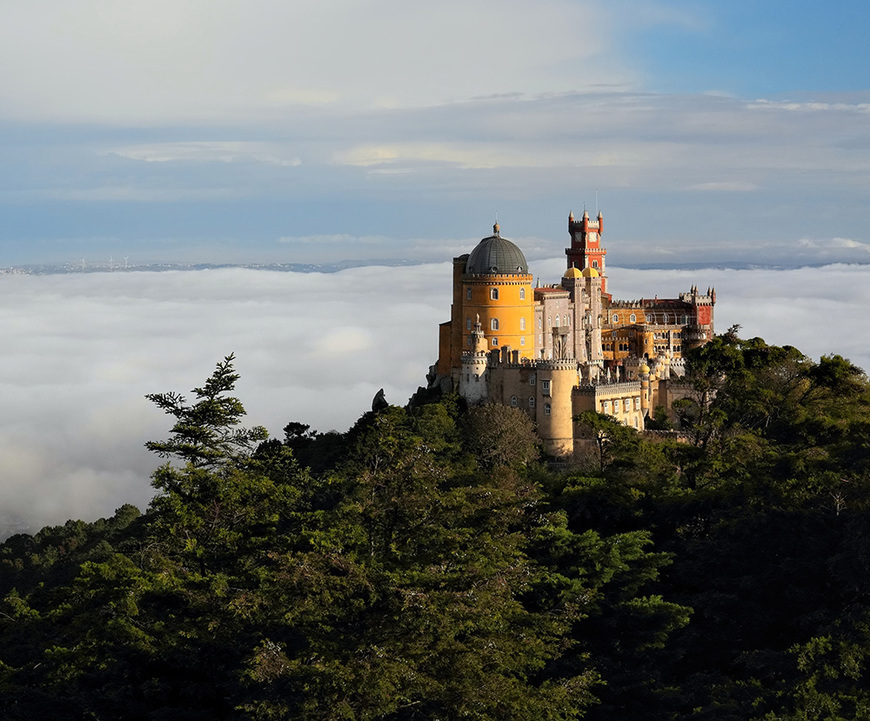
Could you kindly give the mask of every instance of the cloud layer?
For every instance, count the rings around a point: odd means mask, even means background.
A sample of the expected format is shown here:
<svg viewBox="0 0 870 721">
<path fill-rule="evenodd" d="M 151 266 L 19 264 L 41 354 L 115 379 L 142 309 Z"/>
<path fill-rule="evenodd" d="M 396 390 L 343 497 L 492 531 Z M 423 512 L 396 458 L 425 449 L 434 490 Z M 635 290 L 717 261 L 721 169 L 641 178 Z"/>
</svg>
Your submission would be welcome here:
<svg viewBox="0 0 870 721">
<path fill-rule="evenodd" d="M 106 273 L 35 276 L 0 276 L 0 323 L 5 341 L 0 361 L 0 394 L 3 410 L 0 426 L 0 516 L 35 527 L 79 517 L 89 519 L 109 514 L 125 501 L 144 506 L 150 497 L 149 474 L 160 461 L 144 451 L 145 440 L 165 438 L 170 421 L 144 399 L 145 393 L 187 390 L 201 383 L 223 356 L 235 351 L 241 379 L 237 391 L 246 406 L 251 424 L 263 424 L 280 439 L 284 424 L 295 419 L 321 430 L 346 430 L 368 407 L 381 386 L 390 402 L 402 405 L 421 383 L 437 355 L 437 324 L 449 318 L 450 264 L 393 268 L 367 267 L 330 274 L 304 274 L 232 269 L 200 272 Z M 611 268 L 609 284 L 619 298 L 674 295 L 694 284 L 717 287 L 716 323 L 720 332 L 738 322 L 745 337 L 760 335 L 772 343 L 795 345 L 812 357 L 836 351 L 867 369 L 870 356 L 861 334 L 863 309 L 870 304 L 870 268 L 861 265 L 789 271 L 644 271 Z M 546 282 L 560 277 L 565 260 L 553 259 L 534 263 L 532 271 Z"/>
</svg>

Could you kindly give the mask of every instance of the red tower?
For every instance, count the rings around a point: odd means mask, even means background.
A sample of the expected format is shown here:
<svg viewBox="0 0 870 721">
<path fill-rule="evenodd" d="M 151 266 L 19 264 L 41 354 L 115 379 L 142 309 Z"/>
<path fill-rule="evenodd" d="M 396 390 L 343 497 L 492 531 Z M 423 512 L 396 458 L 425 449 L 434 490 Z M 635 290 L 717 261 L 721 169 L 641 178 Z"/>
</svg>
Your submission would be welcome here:
<svg viewBox="0 0 870 721">
<path fill-rule="evenodd" d="M 596 221 L 591 221 L 588 212 L 584 211 L 582 219 L 578 221 L 574 219 L 573 212 L 568 217 L 568 230 L 571 240 L 571 247 L 565 250 L 567 257 L 567 265 L 569 269 L 575 267 L 582 270 L 588 267 L 594 268 L 600 273 L 602 278 L 601 287 L 602 293 L 606 293 L 606 282 L 605 263 L 606 249 L 601 246 L 601 235 L 603 227 L 603 214 L 599 213 Z"/>
</svg>

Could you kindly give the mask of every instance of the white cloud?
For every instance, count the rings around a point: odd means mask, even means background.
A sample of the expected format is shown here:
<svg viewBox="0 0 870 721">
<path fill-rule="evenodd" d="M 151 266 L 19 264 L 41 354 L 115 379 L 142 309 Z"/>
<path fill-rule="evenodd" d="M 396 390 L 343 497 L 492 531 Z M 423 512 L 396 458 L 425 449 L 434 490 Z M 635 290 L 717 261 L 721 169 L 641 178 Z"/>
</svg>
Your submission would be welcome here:
<svg viewBox="0 0 870 721">
<path fill-rule="evenodd" d="M 146 440 L 166 437 L 170 422 L 143 397 L 147 392 L 185 391 L 201 383 L 224 355 L 235 351 L 241 379 L 237 391 L 249 411 L 250 424 L 263 424 L 278 438 L 286 422 L 297 419 L 319 430 L 346 429 L 368 408 L 376 391 L 384 386 L 388 400 L 402 405 L 421 383 L 437 355 L 437 325 L 449 317 L 451 271 L 448 263 L 397 268 L 365 267 L 332 274 L 299 274 L 235 269 L 195 272 L 76 274 L 51 276 L 0 276 L 0 319 L 5 351 L 0 357 L 0 392 L 4 410 L 0 424 L 0 507 L 7 516 L 16 514 L 33 524 L 62 522 L 70 517 L 93 518 L 110 513 L 125 501 L 144 506 L 150 496 L 149 475 L 159 462 L 142 447 Z M 745 337 L 760 335 L 775 344 L 793 344 L 812 357 L 838 352 L 867 369 L 870 359 L 863 334 L 865 309 L 870 303 L 870 266 L 831 266 L 787 271 L 643 271 L 611 268 L 609 286 L 618 298 L 673 296 L 695 284 L 717 288 L 716 324 L 720 331 L 738 322 Z M 532 263 L 532 272 L 546 283 L 558 278 L 564 268 L 564 257 Z"/>
<path fill-rule="evenodd" d="M 575 89 L 589 81 L 624 84 L 631 77 L 608 52 L 608 18 L 596 2 L 485 0 L 469 3 L 452 0 L 426 4 L 387 0 L 363 3 L 346 0 L 280 2 L 276 0 L 131 0 L 121 4 L 98 0 L 48 0 L 38 3 L 4 3 L 0 11 L 0 72 L 0 94 L 9 115 L 25 118 L 37 117 L 132 120 L 250 117 L 280 106 L 343 104 L 357 107 L 426 105 L 494 93 Z M 583 42 L 551 42 L 555 31 L 596 27 L 596 32 L 583 32 Z"/>
<path fill-rule="evenodd" d="M 105 153 L 147 162 L 260 162 L 291 167 L 301 165 L 301 159 L 274 143 L 231 141 L 200 141 L 198 142 L 179 142 L 147 144 L 118 148 Z"/>
<path fill-rule="evenodd" d="M 759 189 L 757 184 L 738 181 L 725 181 L 723 182 L 717 182 L 701 183 L 689 187 L 688 190 L 698 191 L 727 192 L 749 192 Z"/>
<path fill-rule="evenodd" d="M 826 250 L 832 248 L 836 248 L 855 249 L 870 252 L 870 243 L 862 242 L 847 238 L 834 237 L 829 239 L 803 238 L 798 241 L 798 245 L 805 248 L 819 249 Z"/>
</svg>

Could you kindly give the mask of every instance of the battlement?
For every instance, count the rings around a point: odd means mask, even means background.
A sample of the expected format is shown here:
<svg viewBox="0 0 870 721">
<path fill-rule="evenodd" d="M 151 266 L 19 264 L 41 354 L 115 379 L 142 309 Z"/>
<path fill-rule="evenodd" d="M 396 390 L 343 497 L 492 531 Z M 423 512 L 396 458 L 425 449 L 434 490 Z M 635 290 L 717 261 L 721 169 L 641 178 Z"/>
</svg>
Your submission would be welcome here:
<svg viewBox="0 0 870 721">
<path fill-rule="evenodd" d="M 577 395 L 594 396 L 631 395 L 639 393 L 641 389 L 641 381 L 620 381 L 607 383 L 608 382 L 594 383 L 584 382 L 574 388 L 573 393 Z"/>
</svg>

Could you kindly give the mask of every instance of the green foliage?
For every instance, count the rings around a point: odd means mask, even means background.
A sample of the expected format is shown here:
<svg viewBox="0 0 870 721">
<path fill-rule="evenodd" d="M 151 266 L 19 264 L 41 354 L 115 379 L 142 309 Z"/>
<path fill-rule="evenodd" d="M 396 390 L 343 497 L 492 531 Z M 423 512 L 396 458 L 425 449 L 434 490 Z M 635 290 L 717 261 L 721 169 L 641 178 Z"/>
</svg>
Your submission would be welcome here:
<svg viewBox="0 0 870 721">
<path fill-rule="evenodd" d="M 676 408 L 689 444 L 658 435 L 655 441 L 594 412 L 577 417 L 591 441 L 592 460 L 560 472 L 537 463 L 537 441 L 525 415 L 496 405 L 466 410 L 455 400 L 367 412 L 347 434 L 319 434 L 303 423 L 287 423 L 283 440 L 266 440 L 263 428 L 243 428 L 244 408 L 232 394 L 237 377 L 228 356 L 188 403 L 175 393 L 148 396 L 172 418 L 169 440 L 146 444 L 168 462 L 153 472 L 154 498 L 145 515 L 128 506 L 93 524 L 74 521 L 0 544 L 0 717 L 12 719 L 387 719 L 695 719 L 870 719 L 870 386 L 862 371 L 836 355 L 813 362 L 794 349 L 739 338 L 734 329 L 693 353 L 689 370 L 690 394 Z"/>
<path fill-rule="evenodd" d="M 232 364 L 235 357 L 231 354 L 218 364 L 215 371 L 202 387 L 192 389 L 197 401 L 192 405 L 188 405 L 183 395 L 173 392 L 145 396 L 167 413 L 176 419 L 171 431 L 171 439 L 162 442 L 150 441 L 145 446 L 164 458 L 177 458 L 194 466 L 207 468 L 230 461 L 238 455 L 250 451 L 254 443 L 266 439 L 267 433 L 263 427 L 240 429 L 236 428 L 245 414 L 244 407 L 238 399 L 226 394 L 233 389 L 239 376 L 234 371 Z M 154 479 L 159 483 L 162 479 Z"/>
<path fill-rule="evenodd" d="M 539 442 L 535 433 L 533 424 L 527 415 L 518 409 L 496 404 L 487 404 L 470 409 L 465 418 L 464 431 L 467 446 L 483 467 L 489 469 L 501 466 L 518 468 L 527 465 L 537 459 L 539 454 Z"/>
</svg>

